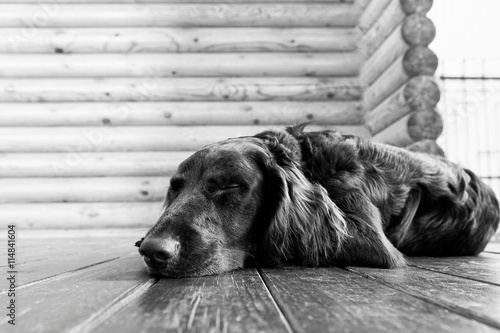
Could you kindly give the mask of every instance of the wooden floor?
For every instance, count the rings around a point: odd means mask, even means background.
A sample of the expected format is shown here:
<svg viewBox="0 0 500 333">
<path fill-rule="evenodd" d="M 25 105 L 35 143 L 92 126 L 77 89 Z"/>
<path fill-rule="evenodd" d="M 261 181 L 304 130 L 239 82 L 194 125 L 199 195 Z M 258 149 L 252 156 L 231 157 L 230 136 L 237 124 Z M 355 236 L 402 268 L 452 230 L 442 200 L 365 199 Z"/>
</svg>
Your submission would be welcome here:
<svg viewBox="0 0 500 333">
<path fill-rule="evenodd" d="M 0 323 L 0 331 L 7 332 L 283 332 L 500 332 L 500 247 L 494 244 L 478 257 L 446 258 L 414 258 L 408 268 L 392 270 L 373 269 L 354 267 L 309 269 L 311 268 L 250 269 L 208 277 L 179 279 L 156 279 L 148 275 L 134 245 L 135 241 L 143 235 L 144 230 L 108 231 L 64 231 L 24 232 L 20 230 L 18 234 L 17 248 L 18 272 L 16 328 L 9 325 L 3 314 Z M 6 305 L 7 293 L 3 281 L 0 298 Z M 6 260 L 2 260 L 0 266 L 7 272 Z"/>
</svg>

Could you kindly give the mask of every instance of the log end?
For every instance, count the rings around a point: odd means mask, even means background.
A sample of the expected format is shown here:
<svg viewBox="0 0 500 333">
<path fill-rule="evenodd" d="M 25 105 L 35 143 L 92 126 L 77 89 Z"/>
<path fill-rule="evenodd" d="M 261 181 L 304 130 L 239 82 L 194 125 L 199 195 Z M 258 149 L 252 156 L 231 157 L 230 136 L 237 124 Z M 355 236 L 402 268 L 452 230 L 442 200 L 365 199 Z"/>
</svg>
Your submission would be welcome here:
<svg viewBox="0 0 500 333">
<path fill-rule="evenodd" d="M 419 13 L 425 14 L 426 13 L 430 10 L 433 4 L 433 0 L 400 0 L 403 11 L 408 14 Z"/>
<path fill-rule="evenodd" d="M 403 59 L 403 65 L 404 69 L 409 76 L 424 75 L 433 75 L 437 69 L 438 63 L 438 59 L 435 53 L 427 47 L 423 46 L 416 46 L 409 49 L 406 53 Z"/>
<path fill-rule="evenodd" d="M 433 41 L 436 35 L 436 30 L 435 26 L 431 20 L 425 16 L 421 14 L 416 13 L 411 15 L 406 18 L 403 24 L 402 29 L 402 34 L 405 41 L 411 46 L 419 46 L 417 45 L 427 46 Z"/>
<path fill-rule="evenodd" d="M 439 87 L 432 77 L 428 76 L 416 76 L 411 79 L 405 87 L 404 92 L 404 96 L 407 103 L 412 110 L 433 110 L 439 102 L 440 98 L 440 92 Z"/>
<path fill-rule="evenodd" d="M 407 122 L 409 136 L 415 141 L 420 141 L 426 139 L 436 140 L 443 132 L 443 122 L 441 116 L 437 112 L 425 110 L 426 111 L 419 111 L 412 113 Z"/>
</svg>

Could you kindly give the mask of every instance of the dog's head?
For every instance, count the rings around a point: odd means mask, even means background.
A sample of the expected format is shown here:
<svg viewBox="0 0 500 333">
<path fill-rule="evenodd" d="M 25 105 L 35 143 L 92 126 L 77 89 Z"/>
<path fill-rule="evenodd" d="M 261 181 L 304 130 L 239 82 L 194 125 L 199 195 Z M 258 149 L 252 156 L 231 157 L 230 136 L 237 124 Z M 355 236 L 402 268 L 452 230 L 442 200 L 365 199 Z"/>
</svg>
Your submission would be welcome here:
<svg viewBox="0 0 500 333">
<path fill-rule="evenodd" d="M 214 274 L 243 267 L 247 260 L 259 260 L 285 262 L 294 258 L 299 253 L 307 255 L 299 260 L 315 263 L 322 256 L 325 242 L 339 245 L 345 225 L 342 215 L 323 188 L 309 182 L 300 169 L 300 146 L 293 136 L 285 132 L 265 132 L 253 137 L 234 138 L 207 146 L 181 163 L 175 175 L 171 178 L 165 204 L 165 210 L 157 223 L 151 228 L 143 239 L 136 244 L 148 267 L 149 273 L 165 276 L 196 276 Z M 335 230 L 311 237 L 311 232 L 304 228 L 318 228 L 324 222 L 326 215 Z"/>
</svg>

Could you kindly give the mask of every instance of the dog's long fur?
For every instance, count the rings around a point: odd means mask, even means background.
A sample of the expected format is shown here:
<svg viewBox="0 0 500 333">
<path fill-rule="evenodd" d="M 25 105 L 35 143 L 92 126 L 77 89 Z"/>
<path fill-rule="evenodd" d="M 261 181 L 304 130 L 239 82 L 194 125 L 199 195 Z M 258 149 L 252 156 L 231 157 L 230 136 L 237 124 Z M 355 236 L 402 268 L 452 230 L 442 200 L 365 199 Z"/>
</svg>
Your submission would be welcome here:
<svg viewBox="0 0 500 333">
<path fill-rule="evenodd" d="M 405 255 L 445 256 L 476 255 L 482 251 L 497 228 L 500 218 L 499 205 L 494 193 L 471 172 L 443 158 L 371 142 L 334 131 L 304 132 L 301 125 L 281 131 L 267 131 L 252 137 L 235 138 L 207 146 L 183 162 L 172 179 L 166 202 L 165 212 L 157 223 L 137 245 L 148 259 L 154 255 L 147 253 L 145 243 L 163 244 L 163 239 L 173 239 L 180 244 L 180 250 L 174 257 L 160 264 L 153 260 L 146 260 L 150 273 L 168 276 L 188 276 L 214 274 L 243 267 L 254 261 L 262 265 L 288 264 L 313 266 L 352 265 L 389 268 L 405 266 Z"/>
</svg>

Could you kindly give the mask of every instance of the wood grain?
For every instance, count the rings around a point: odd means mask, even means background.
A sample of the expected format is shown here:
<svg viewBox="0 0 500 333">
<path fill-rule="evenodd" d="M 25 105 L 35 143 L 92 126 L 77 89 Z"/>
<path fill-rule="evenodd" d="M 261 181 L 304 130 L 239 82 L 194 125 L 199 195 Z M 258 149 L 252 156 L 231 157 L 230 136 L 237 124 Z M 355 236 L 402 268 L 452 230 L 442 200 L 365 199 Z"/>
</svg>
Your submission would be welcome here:
<svg viewBox="0 0 500 333">
<path fill-rule="evenodd" d="M 475 281 L 479 281 L 494 284 L 500 287 L 500 255 L 487 253 L 483 253 L 476 257 L 455 257 L 439 258 L 419 257 L 411 258 L 411 263 L 417 267 L 461 277 L 468 278 Z"/>
<path fill-rule="evenodd" d="M 494 242 L 490 242 L 485 249 L 486 252 L 495 253 L 500 254 L 500 243 Z M 498 236 L 498 233 L 497 234 Z"/>
<path fill-rule="evenodd" d="M 337 268 L 325 269 L 265 269 L 263 273 L 267 284 L 276 300 L 294 329 L 299 332 L 450 332 L 495 331 L 489 327 L 465 318 L 442 308 L 357 275 Z M 397 270 L 380 270 L 393 273 Z M 367 272 L 374 271 L 367 268 Z"/>
<path fill-rule="evenodd" d="M 263 101 L 280 100 L 358 100 L 362 92 L 362 88 L 357 78 L 314 78 L 308 77 L 284 78 L 157 78 L 153 71 L 150 76 L 144 78 L 70 79 L 0 79 L 0 102 L 114 102 L 117 114 L 126 114 L 129 106 L 119 102 L 130 101 L 252 101 L 259 100 Z"/>
<path fill-rule="evenodd" d="M 50 249 L 41 249 L 38 256 L 39 260 L 34 260 L 17 266 L 17 270 L 19 275 L 19 286 L 24 286 L 44 279 L 55 278 L 59 275 L 66 274 L 69 272 L 79 270 L 85 267 L 89 267 L 113 260 L 125 255 L 139 255 L 134 244 L 141 236 L 140 234 L 137 239 L 119 239 L 119 243 L 116 239 L 102 239 L 93 244 L 98 248 L 92 247 L 92 243 L 82 246 L 80 242 L 67 243 L 67 247 L 62 247 L 65 242 L 58 243 L 57 247 Z M 110 243 L 116 243 L 111 246 Z M 24 291 L 20 291 L 21 295 Z"/>
<path fill-rule="evenodd" d="M 412 14 L 406 18 L 403 24 L 402 29 L 402 35 L 404 39 L 409 45 L 414 46 L 420 45 L 424 46 L 428 46 L 434 39 L 436 34 L 436 29 L 432 21 L 424 15 L 420 14 Z"/>
<path fill-rule="evenodd" d="M 376 79 L 394 62 L 409 49 L 408 45 L 403 39 L 401 33 L 401 25 L 394 29 L 394 30 L 380 46 L 364 63 L 361 68 L 360 75 L 361 79 L 364 84 L 369 85 Z"/>
<path fill-rule="evenodd" d="M 500 286 L 493 285 L 489 283 L 480 282 L 440 273 L 412 267 L 404 269 L 393 269 L 389 270 L 383 269 L 351 268 L 349 270 L 359 273 L 384 285 L 439 306 L 451 311 L 498 329 L 500 328 L 500 319 L 498 315 L 500 308 Z"/>
<path fill-rule="evenodd" d="M 443 124 L 441 116 L 436 111 L 415 111 L 403 117 L 372 137 L 374 141 L 390 144 L 401 147 L 404 147 L 409 145 L 416 141 L 427 139 L 436 140 L 441 134 L 443 130 Z"/>
<path fill-rule="evenodd" d="M 225 26 L 240 26 L 244 27 L 263 26 L 328 27 L 332 26 L 345 27 L 354 27 L 362 10 L 351 4 L 341 3 L 324 4 L 264 3 L 251 4 L 247 3 L 230 3 L 203 4 L 199 3 L 151 4 L 146 3 L 138 4 L 89 4 L 60 4 L 56 7 L 47 5 L 46 12 L 36 4 L 0 4 L 0 26 L 7 27 L 19 27 L 30 26 L 34 24 L 45 27 L 115 27 L 120 26 L 155 27 L 162 27 L 173 26 L 177 27 L 210 26 L 214 27 Z"/>
<path fill-rule="evenodd" d="M 195 152 L 104 152 L 90 152 L 82 154 L 62 153 L 0 153 L 0 177 L 96 177 L 105 176 L 109 177 L 116 176 L 170 176 L 176 171 L 179 164 Z"/>
<path fill-rule="evenodd" d="M 282 130 L 285 126 L 149 126 L 115 127 L 100 126 L 100 127 L 5 127 L 0 130 L 0 152 L 72 152 L 83 157 L 87 152 L 126 151 L 195 151 L 208 144 L 233 137 L 254 135 L 265 130 L 273 129 Z M 309 126 L 308 130 L 336 129 L 343 133 L 364 136 L 364 126 Z M 64 169 L 73 165 L 70 163 L 66 165 L 55 165 L 55 167 Z"/>
<path fill-rule="evenodd" d="M 404 71 L 403 62 L 404 55 L 402 55 L 393 62 L 371 85 L 367 87 L 363 95 L 364 106 L 366 110 L 372 110 L 383 101 L 399 88 L 401 88 L 405 82 L 409 80 L 410 76 Z"/>
<path fill-rule="evenodd" d="M 361 123 L 363 112 L 360 101 L 265 101 L 243 102 L 214 102 L 130 102 L 123 106 L 115 103 L 84 102 L 78 103 L 0 103 L 0 126 L 102 126 L 181 125 L 275 125 L 308 122 L 312 124 L 351 125 L 356 125 Z"/>
<path fill-rule="evenodd" d="M 168 177 L 88 177 L 78 178 L 6 178 L 0 179 L 0 203 L 37 202 L 114 202 L 131 201 L 135 202 L 140 201 L 160 201 L 164 199 L 169 182 Z"/>
<path fill-rule="evenodd" d="M 154 75 L 155 78 L 168 77 L 210 77 L 233 76 L 261 77 L 314 76 L 357 76 L 361 63 L 361 57 L 352 53 L 202 53 L 191 53 L 185 54 L 169 53 L 167 54 L 78 54 L 66 55 L 62 54 L 54 55 L 40 54 L 34 55 L 24 54 L 13 57 L 8 54 L 0 56 L 0 75 L 4 78 L 48 77 L 52 78 L 75 77 L 146 77 Z"/>
<path fill-rule="evenodd" d="M 403 56 L 398 58 L 388 67 L 386 71 L 379 76 L 366 90 L 363 96 L 366 109 L 371 110 L 404 84 L 409 79 L 416 76 L 432 76 L 436 71 L 438 62 L 436 56 L 431 50 L 426 47 L 420 46 L 410 48 Z"/>
<path fill-rule="evenodd" d="M 358 22 L 357 27 L 361 32 L 365 32 L 375 23 L 377 19 L 382 13 L 392 0 L 379 0 L 377 1 L 370 1 L 363 12 Z"/>
<path fill-rule="evenodd" d="M 63 28 L 39 28 L 34 35 L 29 34 L 22 28 L 0 28 L 0 52 L 7 53 L 64 53 L 68 54 L 79 53 L 126 53 L 205 52 L 317 52 L 354 51 L 359 34 L 355 29 L 347 28 L 294 28 L 290 27 L 282 28 L 237 27 L 227 28 L 184 28 L 138 27 L 134 28 L 120 27 L 96 28 Z"/>
<path fill-rule="evenodd" d="M 127 3 L 179 3 L 179 0 L 92 0 L 91 3 L 118 3 L 122 4 Z M 196 0 L 195 3 L 250 3 L 254 2 L 261 3 L 265 3 L 270 2 L 275 4 L 276 0 Z M 308 0 L 308 2 L 313 3 L 352 3 L 356 0 Z M 89 3 L 89 0 L 58 0 L 58 3 L 65 3 L 69 4 L 74 3 Z M 9 3 L 32 3 L 34 0 L 8 0 Z M 286 0 L 287 3 L 296 3 L 294 2 L 302 3 L 305 1 L 303 0 Z"/>
<path fill-rule="evenodd" d="M 15 223 L 19 228 L 28 229 L 41 229 L 46 228 L 50 229 L 63 228 L 83 231 L 80 229 L 111 228 L 123 228 L 136 227 L 149 228 L 156 222 L 162 213 L 163 201 L 141 202 L 136 201 L 134 202 L 77 202 L 65 203 L 55 202 L 49 203 L 45 202 L 41 203 L 22 203 L 0 204 L 0 217 L 4 223 Z"/>
<path fill-rule="evenodd" d="M 94 332 L 233 332 L 289 332 L 275 304 L 255 270 L 245 270 L 220 275 L 196 278 L 176 279 L 162 279 L 142 296 L 129 304 L 124 309 L 108 320 Z"/>
<path fill-rule="evenodd" d="M 146 234 L 137 229 L 133 237 L 124 233 L 117 237 L 110 235 L 106 237 L 91 237 L 77 238 L 69 236 L 64 238 L 59 238 L 50 236 L 55 230 L 36 230 L 40 234 L 45 234 L 49 238 L 31 238 L 26 235 L 28 230 L 25 229 L 20 231 L 23 235 L 18 244 L 18 249 L 22 251 L 22 255 L 19 259 L 18 264 L 18 268 L 23 269 L 23 279 L 27 283 L 44 278 L 27 279 L 25 274 L 36 274 L 44 272 L 51 273 L 51 269 L 40 269 L 35 272 L 31 269 L 27 269 L 27 264 L 39 262 L 44 262 L 53 258 L 61 258 L 67 256 L 77 255 L 82 255 L 86 253 L 93 253 L 95 260 L 99 261 L 99 251 L 113 253 L 113 256 L 103 260 L 106 260 L 128 254 L 128 250 L 138 250 L 133 246 L 136 240 Z M 1 263 L 0 267 L 6 267 L 7 263 Z M 55 264 L 59 260 L 53 260 Z M 25 284 L 24 282 L 19 285 Z M 128 232 L 133 229 L 129 229 Z"/>
<path fill-rule="evenodd" d="M 419 75 L 409 80 L 408 84 L 405 85 L 403 93 L 406 101 L 409 106 L 412 110 L 433 110 L 437 105 L 440 100 L 440 92 L 439 87 L 435 80 L 432 76 Z"/>
<path fill-rule="evenodd" d="M 400 88 L 375 107 L 374 109 L 367 113 L 364 119 L 365 125 L 371 134 L 376 134 L 405 115 L 412 111 L 419 110 L 434 110 L 440 99 L 440 93 L 439 88 L 431 76 L 418 76 L 412 78 Z"/>
<path fill-rule="evenodd" d="M 73 272 L 56 278 L 48 279 L 19 290 L 22 294 L 23 311 L 17 314 L 17 330 L 21 332 L 66 332 L 83 324 L 102 310 L 111 308 L 113 304 L 124 300 L 135 295 L 139 295 L 154 282 L 145 271 L 142 260 L 138 254 Z M 0 328 L 5 327 L 5 320 L 0 326 Z"/>
<path fill-rule="evenodd" d="M 424 14 L 428 12 L 431 8 L 433 3 L 433 0 L 401 0 L 401 4 L 403 9 L 407 14 L 420 13 Z"/>
<path fill-rule="evenodd" d="M 406 15 L 403 11 L 399 1 L 391 1 L 385 8 L 383 12 L 377 17 L 377 21 L 365 32 L 364 32 L 359 41 L 358 48 L 358 52 L 367 60 L 383 42 L 394 30 L 398 26 L 402 23 Z"/>
<path fill-rule="evenodd" d="M 426 46 L 414 46 L 409 49 L 405 54 L 403 60 L 403 67 L 405 71 L 409 76 L 422 75 L 433 75 L 437 69 L 438 63 L 437 55 Z"/>
</svg>

